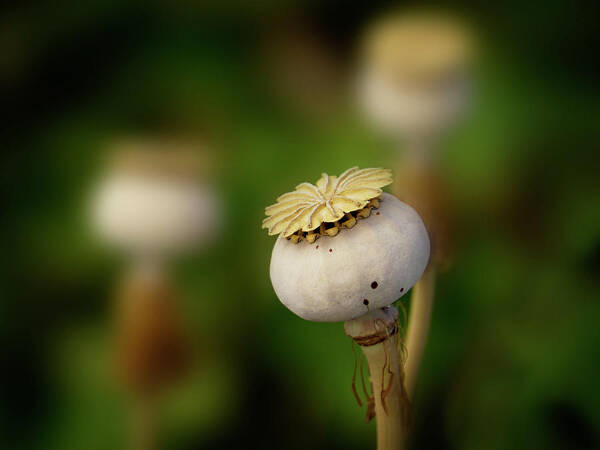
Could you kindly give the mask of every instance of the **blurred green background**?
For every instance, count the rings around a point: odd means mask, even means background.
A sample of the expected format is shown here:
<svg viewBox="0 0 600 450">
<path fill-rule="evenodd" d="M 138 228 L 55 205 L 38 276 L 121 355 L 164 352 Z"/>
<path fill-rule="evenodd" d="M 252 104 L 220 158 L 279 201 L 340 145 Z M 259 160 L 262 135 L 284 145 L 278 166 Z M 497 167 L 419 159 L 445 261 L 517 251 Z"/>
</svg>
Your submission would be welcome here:
<svg viewBox="0 0 600 450">
<path fill-rule="evenodd" d="M 355 403 L 350 386 L 354 362 L 351 344 L 340 324 L 309 323 L 298 318 L 280 304 L 271 287 L 267 270 L 273 241 L 260 226 L 264 207 L 302 181 L 316 181 L 321 172 L 338 173 L 351 166 L 393 166 L 396 144 L 367 128 L 348 95 L 347 82 L 359 33 L 368 20 L 392 4 L 388 2 L 127 2 L 24 1 L 0 7 L 0 91 L 2 95 L 2 238 L 0 324 L 0 449 L 126 449 L 129 405 L 112 378 L 111 298 L 124 262 L 98 246 L 86 223 L 86 201 L 99 171 L 108 140 L 138 133 L 180 133 L 197 137 L 212 150 L 215 163 L 214 181 L 222 196 L 226 219 L 207 251 L 179 259 L 173 268 L 195 351 L 195 369 L 169 392 L 160 408 L 162 449 L 220 448 L 353 449 L 374 448 L 375 423 L 364 423 L 364 412 Z M 480 46 L 476 95 L 470 116 L 447 141 L 443 164 L 456 207 L 460 247 L 452 269 L 440 276 L 430 338 L 416 398 L 414 449 L 591 449 L 600 447 L 600 347 L 598 328 L 600 317 L 600 199 L 598 142 L 600 137 L 600 81 L 595 71 L 598 9 L 579 2 L 507 2 L 445 5 L 475 25 Z"/>
</svg>

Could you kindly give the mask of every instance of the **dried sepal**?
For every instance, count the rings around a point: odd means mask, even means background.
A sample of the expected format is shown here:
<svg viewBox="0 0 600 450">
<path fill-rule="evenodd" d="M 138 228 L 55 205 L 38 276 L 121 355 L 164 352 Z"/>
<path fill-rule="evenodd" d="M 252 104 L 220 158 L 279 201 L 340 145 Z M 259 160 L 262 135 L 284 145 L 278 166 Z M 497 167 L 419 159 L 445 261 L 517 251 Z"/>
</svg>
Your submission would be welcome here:
<svg viewBox="0 0 600 450">
<path fill-rule="evenodd" d="M 307 233 L 305 237 L 308 242 L 310 243 L 314 243 L 320 236 L 320 234 L 312 232 L 311 233 Z"/>
<path fill-rule="evenodd" d="M 339 230 L 339 227 L 337 226 L 333 226 L 335 227 L 330 228 L 325 231 L 328 236 L 332 237 L 338 234 Z"/>
<path fill-rule="evenodd" d="M 357 218 L 362 219 L 369 217 L 371 213 L 371 208 L 369 207 L 362 209 L 357 215 Z"/>
<path fill-rule="evenodd" d="M 346 220 L 342 223 L 342 227 L 347 228 L 351 228 L 357 223 L 357 219 L 350 214 L 348 213 L 346 213 Z"/>
</svg>

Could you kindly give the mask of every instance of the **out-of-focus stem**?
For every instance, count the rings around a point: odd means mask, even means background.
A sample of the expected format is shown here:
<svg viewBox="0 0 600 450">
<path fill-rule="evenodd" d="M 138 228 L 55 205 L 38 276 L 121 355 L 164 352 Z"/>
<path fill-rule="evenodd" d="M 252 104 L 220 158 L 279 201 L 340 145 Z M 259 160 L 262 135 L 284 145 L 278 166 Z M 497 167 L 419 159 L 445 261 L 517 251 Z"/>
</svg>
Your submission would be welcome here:
<svg viewBox="0 0 600 450">
<path fill-rule="evenodd" d="M 377 424 L 377 450 L 397 450 L 401 448 L 407 433 L 409 408 L 403 384 L 404 376 L 398 353 L 398 311 L 393 307 L 387 307 L 374 311 L 345 323 L 345 332 L 350 336 L 360 345 L 368 363 Z"/>
<path fill-rule="evenodd" d="M 131 446 L 132 450 L 154 450 L 157 448 L 156 437 L 156 398 L 151 395 L 138 395 L 134 406 L 132 432 L 132 441 Z"/>
<path fill-rule="evenodd" d="M 440 205 L 438 179 L 434 166 L 438 146 L 435 137 L 426 134 L 420 137 L 414 137 L 405 141 L 405 161 L 401 171 L 400 183 L 395 186 L 399 197 L 415 208 L 423 219 L 428 229 L 432 246 L 432 253 L 430 263 L 422 277 L 412 290 L 411 310 L 408 322 L 408 332 L 406 342 L 406 360 L 405 364 L 406 386 L 409 398 L 413 398 L 417 382 L 418 374 L 423 357 L 428 337 L 433 306 L 437 265 L 440 260 L 440 255 L 444 253 L 445 237 L 441 231 L 440 216 Z"/>
<path fill-rule="evenodd" d="M 429 331 L 434 298 L 436 271 L 434 264 L 430 264 L 420 281 L 414 286 L 412 294 L 407 343 L 407 357 L 405 365 L 406 381 L 406 388 L 409 396 L 412 400 L 416 386 L 419 368 L 422 361 Z"/>
<path fill-rule="evenodd" d="M 162 264 L 154 260 L 140 260 L 130 273 L 126 276 L 118 296 L 116 320 L 116 361 L 120 380 L 131 396 L 131 449 L 136 450 L 156 450 L 157 422 L 156 411 L 159 398 L 164 389 L 185 373 L 188 361 L 187 342 L 176 299 L 176 295 L 164 271 Z"/>
</svg>

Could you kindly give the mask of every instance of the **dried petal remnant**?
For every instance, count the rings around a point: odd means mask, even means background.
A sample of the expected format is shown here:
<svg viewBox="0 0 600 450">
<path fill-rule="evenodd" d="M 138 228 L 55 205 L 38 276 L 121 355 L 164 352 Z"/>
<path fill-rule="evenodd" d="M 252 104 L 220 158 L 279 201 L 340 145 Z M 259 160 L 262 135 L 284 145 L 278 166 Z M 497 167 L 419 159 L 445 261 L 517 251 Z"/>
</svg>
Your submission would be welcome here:
<svg viewBox="0 0 600 450">
<path fill-rule="evenodd" d="M 347 170 L 339 176 L 330 176 L 324 173 L 315 185 L 308 183 L 302 183 L 296 187 L 294 192 L 284 194 L 277 199 L 277 203 L 266 208 L 265 213 L 268 217 L 263 220 L 262 228 L 267 228 L 270 235 L 282 233 L 284 237 L 290 237 L 297 232 L 300 239 L 304 233 L 309 234 L 319 228 L 318 234 L 336 235 L 342 227 L 351 228 L 356 222 L 357 217 L 347 214 L 356 211 L 361 211 L 361 217 L 368 217 L 371 208 L 377 208 L 379 204 L 378 198 L 382 192 L 381 188 L 392 183 L 391 170 L 379 168 L 358 169 L 354 167 Z M 323 224 L 335 224 L 324 230 Z"/>
</svg>

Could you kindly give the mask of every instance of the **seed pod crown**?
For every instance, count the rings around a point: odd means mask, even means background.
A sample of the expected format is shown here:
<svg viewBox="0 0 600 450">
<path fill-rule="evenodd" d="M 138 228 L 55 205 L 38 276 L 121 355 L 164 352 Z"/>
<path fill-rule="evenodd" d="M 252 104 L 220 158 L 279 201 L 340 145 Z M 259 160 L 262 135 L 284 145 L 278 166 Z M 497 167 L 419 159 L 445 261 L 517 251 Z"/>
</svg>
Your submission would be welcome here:
<svg viewBox="0 0 600 450">
<path fill-rule="evenodd" d="M 374 168 L 360 169 L 356 167 L 352 167 L 338 176 L 333 176 L 323 173 L 315 185 L 305 182 L 296 186 L 295 191 L 281 195 L 274 204 L 265 209 L 265 213 L 268 217 L 263 220 L 262 227 L 268 229 L 269 235 L 281 234 L 287 238 L 295 238 L 296 243 L 303 236 L 311 243 L 321 234 L 336 235 L 339 229 L 338 222 L 343 220 L 342 227 L 350 228 L 355 224 L 357 218 L 367 217 L 372 207 L 378 207 L 378 199 L 382 193 L 381 188 L 393 182 L 390 169 Z M 314 233 L 318 228 L 320 233 Z"/>
</svg>

